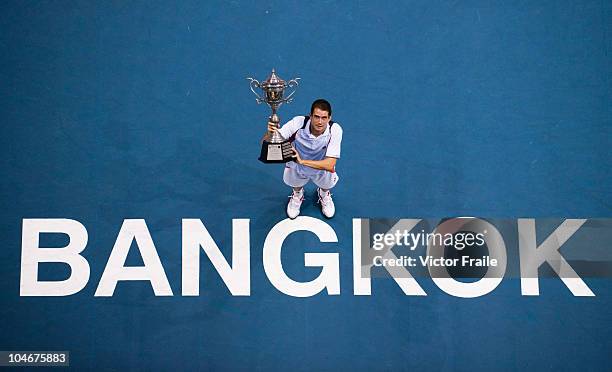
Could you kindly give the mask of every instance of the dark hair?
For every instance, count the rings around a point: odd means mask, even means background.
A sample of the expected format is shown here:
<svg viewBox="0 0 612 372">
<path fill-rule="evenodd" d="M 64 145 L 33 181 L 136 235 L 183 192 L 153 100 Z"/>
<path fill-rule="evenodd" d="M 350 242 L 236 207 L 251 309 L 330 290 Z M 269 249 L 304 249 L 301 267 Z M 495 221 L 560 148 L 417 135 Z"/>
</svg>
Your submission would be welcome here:
<svg viewBox="0 0 612 372">
<path fill-rule="evenodd" d="M 324 111 L 327 111 L 330 117 L 331 117 L 332 111 L 331 105 L 327 100 L 323 99 L 316 99 L 312 104 L 310 113 L 313 114 L 315 108 L 317 108 Z"/>
</svg>

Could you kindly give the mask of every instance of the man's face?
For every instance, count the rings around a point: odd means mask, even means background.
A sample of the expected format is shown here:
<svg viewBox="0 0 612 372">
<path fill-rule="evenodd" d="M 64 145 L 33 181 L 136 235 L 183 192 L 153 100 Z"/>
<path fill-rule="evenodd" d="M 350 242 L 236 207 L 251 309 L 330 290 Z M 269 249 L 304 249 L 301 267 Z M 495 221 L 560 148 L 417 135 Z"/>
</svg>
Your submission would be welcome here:
<svg viewBox="0 0 612 372">
<path fill-rule="evenodd" d="M 311 120 L 312 130 L 313 134 L 318 135 L 322 134 L 326 129 L 328 124 L 331 119 L 331 117 L 327 111 L 322 110 L 316 107 L 311 114 Z"/>
</svg>

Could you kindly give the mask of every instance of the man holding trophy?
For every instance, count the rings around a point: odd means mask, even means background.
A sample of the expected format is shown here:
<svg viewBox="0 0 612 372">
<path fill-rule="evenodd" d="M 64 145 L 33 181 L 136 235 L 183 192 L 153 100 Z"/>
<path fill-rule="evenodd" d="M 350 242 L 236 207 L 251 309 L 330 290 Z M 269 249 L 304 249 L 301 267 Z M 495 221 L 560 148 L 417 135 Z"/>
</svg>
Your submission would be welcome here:
<svg viewBox="0 0 612 372">
<path fill-rule="evenodd" d="M 297 79 L 293 79 L 287 83 L 277 77 L 273 69 L 271 76 L 262 83 L 250 78 L 251 82 L 251 90 L 258 96 L 257 103 L 266 102 L 273 110 L 268 122 L 268 130 L 264 136 L 260 160 L 266 163 L 286 163 L 282 180 L 293 189 L 286 210 L 289 218 L 294 219 L 299 215 L 301 205 L 304 199 L 304 186 L 311 181 L 317 186 L 317 194 L 323 215 L 328 218 L 332 218 L 335 213 L 335 208 L 330 191 L 336 184 L 339 178 L 334 168 L 341 152 L 342 130 L 341 126 L 331 120 L 332 116 L 331 104 L 323 99 L 318 99 L 313 102 L 308 116 L 296 116 L 281 127 L 276 112 L 280 104 L 290 102 L 293 92 L 286 98 L 282 97 L 287 86 L 297 86 Z M 261 88 L 265 94 L 264 99 L 254 91 L 254 87 Z"/>
<path fill-rule="evenodd" d="M 295 160 L 287 163 L 284 170 L 283 181 L 289 186 L 294 188 L 287 207 L 287 215 L 292 219 L 297 217 L 300 212 L 300 207 L 304 198 L 304 187 L 310 180 L 318 187 L 317 192 L 323 215 L 329 219 L 335 215 L 335 207 L 331 195 L 330 189 L 334 187 L 339 178 L 335 171 L 336 159 L 340 158 L 342 135 L 342 129 L 339 124 L 331 121 L 331 105 L 326 100 L 318 99 L 311 106 L 310 116 L 297 116 L 278 129 L 273 122 L 268 122 L 268 132 L 271 136 L 276 130 L 285 139 L 292 140 Z"/>
</svg>

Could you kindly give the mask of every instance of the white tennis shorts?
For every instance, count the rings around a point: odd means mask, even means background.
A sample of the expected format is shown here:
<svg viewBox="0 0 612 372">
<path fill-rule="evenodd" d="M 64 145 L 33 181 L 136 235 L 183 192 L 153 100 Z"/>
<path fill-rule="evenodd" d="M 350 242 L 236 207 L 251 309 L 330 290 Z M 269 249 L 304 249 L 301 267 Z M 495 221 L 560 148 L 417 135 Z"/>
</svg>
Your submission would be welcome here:
<svg viewBox="0 0 612 372">
<path fill-rule="evenodd" d="M 334 171 L 334 173 L 326 171 L 312 175 L 306 175 L 293 168 L 285 167 L 284 171 L 283 180 L 288 186 L 293 187 L 302 187 L 310 181 L 312 181 L 314 184 L 323 189 L 330 189 L 334 187 L 339 179 L 338 175 Z"/>
</svg>

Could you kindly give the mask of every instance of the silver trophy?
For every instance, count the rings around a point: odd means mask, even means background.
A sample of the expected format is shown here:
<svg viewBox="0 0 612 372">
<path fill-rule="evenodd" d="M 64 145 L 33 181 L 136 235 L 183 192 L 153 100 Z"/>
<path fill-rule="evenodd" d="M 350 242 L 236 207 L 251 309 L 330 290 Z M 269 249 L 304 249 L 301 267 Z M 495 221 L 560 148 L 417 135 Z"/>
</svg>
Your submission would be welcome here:
<svg viewBox="0 0 612 372">
<path fill-rule="evenodd" d="M 278 108 L 284 103 L 291 102 L 300 78 L 295 78 L 286 82 L 277 76 L 274 69 L 266 81 L 260 82 L 252 78 L 247 78 L 250 82 L 251 91 L 257 96 L 256 100 L 258 104 L 265 103 L 272 109 L 272 114 L 268 119 L 278 128 L 280 128 L 280 119 L 277 113 Z M 294 160 L 292 147 L 290 140 L 284 140 L 276 130 L 274 133 L 263 141 L 259 160 L 265 163 L 283 163 Z M 286 97 L 284 97 L 285 90 L 290 87 L 294 90 Z M 256 88 L 263 92 L 263 97 L 256 92 Z"/>
</svg>

